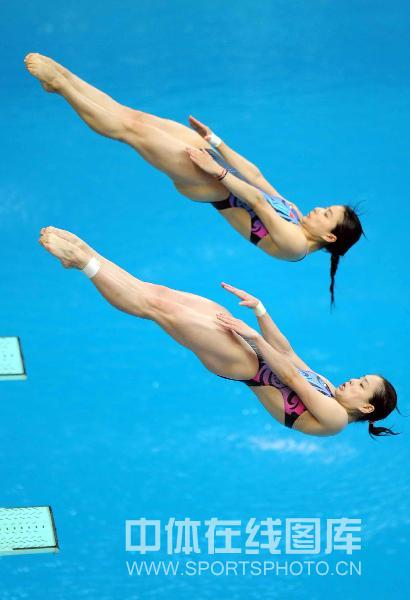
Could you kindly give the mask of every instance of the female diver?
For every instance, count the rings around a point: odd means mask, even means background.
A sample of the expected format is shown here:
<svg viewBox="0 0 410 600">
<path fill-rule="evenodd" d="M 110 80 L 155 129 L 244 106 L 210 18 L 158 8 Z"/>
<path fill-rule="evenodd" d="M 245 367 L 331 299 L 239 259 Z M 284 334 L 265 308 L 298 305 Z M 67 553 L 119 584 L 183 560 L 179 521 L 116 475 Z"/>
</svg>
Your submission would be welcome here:
<svg viewBox="0 0 410 600">
<path fill-rule="evenodd" d="M 149 163 L 169 176 L 178 190 L 192 200 L 212 203 L 238 232 L 271 256 L 290 261 L 296 261 L 317 250 L 324 249 L 331 254 L 331 302 L 334 303 L 334 281 L 339 260 L 360 237 L 363 232 L 359 218 L 351 207 L 342 205 L 315 208 L 304 217 L 295 205 L 284 198 L 262 175 L 258 168 L 230 148 L 212 133 L 210 129 L 192 117 L 189 122 L 195 131 L 179 123 L 126 107 L 118 103 L 107 95 L 82 80 L 65 68 L 51 59 L 36 53 L 26 55 L 25 64 L 30 73 L 39 79 L 45 90 L 62 95 L 84 121 L 97 133 L 129 144 Z"/>
<path fill-rule="evenodd" d="M 75 235 L 62 229 L 48 227 L 41 230 L 40 243 L 67 268 L 76 268 L 84 272 L 107 301 L 118 309 L 135 316 L 154 321 L 179 343 L 192 351 L 208 370 L 224 378 L 241 381 L 249 386 L 269 413 L 280 423 L 309 435 L 328 436 L 340 433 L 350 422 L 369 421 L 369 435 L 397 435 L 389 428 L 374 426 L 374 422 L 386 418 L 397 406 L 396 392 L 390 383 L 379 375 L 368 375 L 350 380 L 336 387 L 327 378 L 312 371 L 301 358 L 297 356 L 259 301 L 250 295 L 227 284 L 223 284 L 224 288 L 241 299 L 241 305 L 253 308 L 258 318 L 261 334 L 234 317 L 220 305 L 206 298 L 141 281 L 101 256 Z"/>
</svg>

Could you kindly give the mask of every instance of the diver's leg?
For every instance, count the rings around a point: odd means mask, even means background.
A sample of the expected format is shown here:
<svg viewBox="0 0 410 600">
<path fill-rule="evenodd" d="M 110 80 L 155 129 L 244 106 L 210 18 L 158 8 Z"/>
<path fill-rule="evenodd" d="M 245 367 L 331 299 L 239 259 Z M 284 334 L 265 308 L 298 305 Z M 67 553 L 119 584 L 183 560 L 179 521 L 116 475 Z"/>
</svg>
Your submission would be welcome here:
<svg viewBox="0 0 410 600">
<path fill-rule="evenodd" d="M 153 320 L 158 324 L 172 337 L 182 345 L 193 351 L 208 369 L 217 374 L 237 379 L 245 379 L 253 376 L 257 368 L 257 359 L 255 354 L 242 339 L 221 327 L 217 322 L 215 314 L 210 314 L 209 300 L 203 299 L 203 310 L 197 299 L 194 307 L 187 304 L 183 305 L 170 299 L 165 292 L 166 288 L 141 281 L 108 261 L 102 263 L 100 269 L 92 279 L 93 284 L 107 301 L 119 310 L 138 317 Z M 59 259 L 65 267 L 83 269 L 92 256 L 69 241 L 46 229 L 41 235 L 40 242 L 48 251 Z"/>
<path fill-rule="evenodd" d="M 157 292 L 161 289 L 161 296 L 169 300 L 194 309 L 200 309 L 202 313 L 213 316 L 218 312 L 223 312 L 230 314 L 223 306 L 209 299 L 187 292 L 177 290 L 164 286 L 143 282 L 147 286 L 154 286 Z M 84 252 L 87 256 L 96 258 L 102 262 L 107 263 L 115 267 L 116 271 L 122 271 L 125 276 L 129 274 L 119 266 L 105 258 L 78 236 L 69 231 L 51 226 L 49 226 L 41 229 L 41 235 L 52 233 L 62 238 L 67 240 L 72 244 Z"/>
<path fill-rule="evenodd" d="M 69 81 L 53 66 L 52 62 L 45 61 L 37 55 L 31 55 L 26 64 L 30 72 L 41 81 L 43 86 L 49 91 L 55 91 L 64 97 L 84 121 L 95 131 L 104 136 L 124 142 L 130 145 L 149 163 L 170 177 L 180 192 L 193 200 L 206 201 L 216 201 L 224 199 L 227 195 L 226 188 L 210 176 L 193 164 L 186 152 L 186 144 L 180 140 L 164 131 L 145 123 L 138 111 L 125 112 L 113 111 L 103 107 L 79 93 Z"/>
<path fill-rule="evenodd" d="M 82 79 L 61 64 L 46 56 L 33 53 L 27 55 L 25 62 L 30 61 L 30 57 L 39 56 L 44 61 L 48 61 L 62 75 L 67 78 L 77 91 L 87 98 L 98 104 L 103 108 L 112 112 L 116 111 L 128 116 L 139 117 L 142 122 L 162 130 L 184 142 L 186 144 L 199 148 L 211 148 L 210 144 L 205 140 L 195 131 L 187 126 L 172 120 L 160 117 L 122 105 L 107 94 Z"/>
</svg>

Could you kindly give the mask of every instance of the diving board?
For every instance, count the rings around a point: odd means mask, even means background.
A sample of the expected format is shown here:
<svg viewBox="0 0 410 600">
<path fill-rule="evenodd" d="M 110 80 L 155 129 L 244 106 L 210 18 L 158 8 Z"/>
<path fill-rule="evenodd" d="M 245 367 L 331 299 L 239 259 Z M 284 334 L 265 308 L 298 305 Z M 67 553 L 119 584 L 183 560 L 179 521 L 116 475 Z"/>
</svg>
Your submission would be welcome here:
<svg viewBox="0 0 410 600">
<path fill-rule="evenodd" d="M 57 535 L 52 510 L 50 506 L 34 506 L 34 507 L 0 508 L 0 555 L 6 555 L 40 553 L 55 553 L 59 551 Z"/>
<path fill-rule="evenodd" d="M 27 378 L 21 346 L 20 337 L 0 337 L 0 380 L 23 380 Z"/>
</svg>

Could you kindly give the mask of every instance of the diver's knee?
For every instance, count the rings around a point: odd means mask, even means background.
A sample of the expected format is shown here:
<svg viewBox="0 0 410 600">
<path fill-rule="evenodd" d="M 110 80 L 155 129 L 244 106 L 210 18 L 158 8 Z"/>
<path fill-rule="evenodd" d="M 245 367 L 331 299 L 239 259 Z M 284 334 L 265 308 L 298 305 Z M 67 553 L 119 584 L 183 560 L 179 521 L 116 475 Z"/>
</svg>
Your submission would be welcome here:
<svg viewBox="0 0 410 600">
<path fill-rule="evenodd" d="M 172 312 L 172 308 L 173 304 L 166 297 L 165 290 L 166 290 L 165 286 L 156 286 L 156 288 L 164 288 L 162 289 L 157 289 L 148 295 L 146 299 L 146 311 L 150 318 L 154 318 L 170 314 Z"/>
<path fill-rule="evenodd" d="M 128 109 L 123 112 L 121 116 L 122 124 L 125 130 L 134 134 L 138 135 L 142 135 L 144 132 L 144 126 L 146 123 L 144 122 L 143 113 L 140 111 L 132 109 Z"/>
</svg>

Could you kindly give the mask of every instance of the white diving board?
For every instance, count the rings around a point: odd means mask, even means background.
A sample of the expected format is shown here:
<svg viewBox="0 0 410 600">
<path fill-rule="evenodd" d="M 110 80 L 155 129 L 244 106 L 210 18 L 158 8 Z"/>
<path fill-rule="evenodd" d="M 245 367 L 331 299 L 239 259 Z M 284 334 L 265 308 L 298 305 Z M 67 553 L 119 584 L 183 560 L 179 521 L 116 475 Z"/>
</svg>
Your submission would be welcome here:
<svg viewBox="0 0 410 600">
<path fill-rule="evenodd" d="M 0 380 L 24 380 L 27 378 L 23 356 L 19 337 L 0 337 Z"/>
<path fill-rule="evenodd" d="M 0 508 L 0 556 L 5 555 L 40 553 L 55 553 L 59 551 L 57 535 L 52 510 L 50 506 L 37 506 L 33 507 Z"/>
</svg>

